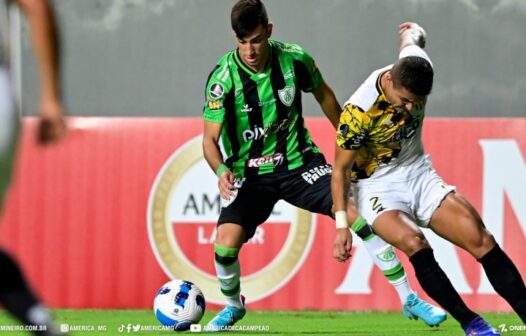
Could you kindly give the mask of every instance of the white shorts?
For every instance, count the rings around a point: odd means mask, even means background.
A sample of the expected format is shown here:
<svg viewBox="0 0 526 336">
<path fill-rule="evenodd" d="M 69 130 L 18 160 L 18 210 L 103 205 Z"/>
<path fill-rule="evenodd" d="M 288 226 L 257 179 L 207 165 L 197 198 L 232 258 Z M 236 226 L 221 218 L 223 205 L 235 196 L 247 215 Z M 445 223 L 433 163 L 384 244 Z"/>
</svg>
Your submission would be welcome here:
<svg viewBox="0 0 526 336">
<path fill-rule="evenodd" d="M 447 194 L 456 190 L 455 186 L 448 185 L 439 177 L 434 169 L 430 166 L 424 166 L 420 171 L 412 173 L 411 179 L 395 181 L 386 181 L 381 178 L 376 179 L 372 181 L 362 180 L 352 186 L 356 207 L 361 216 L 369 223 L 373 224 L 377 217 L 385 211 L 398 210 L 408 214 L 413 217 L 417 224 L 422 227 L 427 227 L 433 214 Z"/>
<path fill-rule="evenodd" d="M 16 147 L 19 130 L 19 119 L 14 102 L 12 88 L 9 80 L 8 71 L 5 67 L 0 66 L 0 202 L 3 202 L 4 195 L 10 183 L 15 154 Z"/>
</svg>

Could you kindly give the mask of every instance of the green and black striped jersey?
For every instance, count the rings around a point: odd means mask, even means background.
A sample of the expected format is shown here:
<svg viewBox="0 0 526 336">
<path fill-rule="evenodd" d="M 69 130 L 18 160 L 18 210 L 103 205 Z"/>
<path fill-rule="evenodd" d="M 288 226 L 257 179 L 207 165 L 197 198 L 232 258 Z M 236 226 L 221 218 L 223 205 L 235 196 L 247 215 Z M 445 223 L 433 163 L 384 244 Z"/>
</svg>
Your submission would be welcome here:
<svg viewBox="0 0 526 336">
<path fill-rule="evenodd" d="M 238 177 L 284 172 L 300 167 L 321 152 L 313 142 L 305 124 L 302 113 L 301 91 L 312 92 L 322 83 L 322 77 L 313 59 L 304 49 L 297 45 L 270 40 L 270 60 L 264 71 L 256 73 L 243 64 L 236 50 L 229 52 L 221 58 L 209 77 L 205 92 L 206 100 L 204 108 L 204 119 L 209 122 L 219 123 L 223 125 L 221 136 L 226 157 L 226 164 Z"/>
</svg>

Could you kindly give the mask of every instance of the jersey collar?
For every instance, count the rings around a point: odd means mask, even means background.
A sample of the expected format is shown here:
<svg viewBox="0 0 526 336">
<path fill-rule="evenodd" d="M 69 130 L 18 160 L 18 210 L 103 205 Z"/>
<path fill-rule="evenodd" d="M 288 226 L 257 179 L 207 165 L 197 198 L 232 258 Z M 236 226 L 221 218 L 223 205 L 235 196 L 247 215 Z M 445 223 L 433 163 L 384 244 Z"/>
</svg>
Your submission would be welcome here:
<svg viewBox="0 0 526 336">
<path fill-rule="evenodd" d="M 238 53 L 238 49 L 235 50 L 234 55 L 234 60 L 237 65 L 244 71 L 251 76 L 252 79 L 257 80 L 266 77 L 267 74 L 271 67 L 270 66 L 271 63 L 273 58 L 274 50 L 273 44 L 269 42 L 269 46 L 270 46 L 269 50 L 270 54 L 269 53 L 269 58 L 265 67 L 262 72 L 256 72 L 251 69 L 244 64 L 240 58 Z"/>
</svg>

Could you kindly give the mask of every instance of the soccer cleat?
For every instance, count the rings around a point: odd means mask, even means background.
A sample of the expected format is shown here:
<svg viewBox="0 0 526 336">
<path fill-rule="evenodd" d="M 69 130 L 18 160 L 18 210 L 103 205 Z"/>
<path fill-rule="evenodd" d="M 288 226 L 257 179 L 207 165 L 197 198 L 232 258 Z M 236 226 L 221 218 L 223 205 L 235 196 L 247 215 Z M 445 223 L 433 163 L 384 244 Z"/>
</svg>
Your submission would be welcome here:
<svg viewBox="0 0 526 336">
<path fill-rule="evenodd" d="M 230 331 L 230 329 L 236 322 L 240 320 L 244 317 L 246 313 L 245 302 L 245 297 L 241 295 L 241 299 L 243 304 L 243 308 L 239 308 L 227 305 L 224 309 L 217 314 L 205 327 L 205 332 L 211 332 Z"/>
<path fill-rule="evenodd" d="M 403 314 L 410 319 L 420 319 L 429 326 L 432 327 L 438 326 L 441 323 L 447 318 L 447 313 L 440 308 L 430 304 L 423 300 L 417 297 L 416 294 L 412 293 L 408 297 L 403 307 Z"/>
<path fill-rule="evenodd" d="M 469 323 L 464 329 L 466 336 L 499 336 L 501 335 L 498 331 L 482 318 L 479 316 Z"/>
</svg>

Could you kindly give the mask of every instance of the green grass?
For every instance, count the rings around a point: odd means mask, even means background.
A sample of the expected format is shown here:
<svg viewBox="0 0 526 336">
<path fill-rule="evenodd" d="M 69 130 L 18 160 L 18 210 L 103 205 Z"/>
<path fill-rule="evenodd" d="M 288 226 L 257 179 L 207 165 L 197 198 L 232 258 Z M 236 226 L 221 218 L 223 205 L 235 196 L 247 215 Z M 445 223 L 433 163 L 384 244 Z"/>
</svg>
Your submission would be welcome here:
<svg viewBox="0 0 526 336">
<path fill-rule="evenodd" d="M 239 324 L 247 326 L 268 326 L 269 331 L 241 331 L 226 333 L 220 335 L 238 334 L 247 335 L 340 335 L 366 336 L 383 335 L 406 336 L 429 335 L 438 336 L 463 335 L 458 323 L 450 317 L 438 328 L 429 328 L 420 321 L 410 321 L 400 313 L 354 312 L 283 311 L 271 312 L 249 311 L 246 316 Z M 70 332 L 70 335 L 127 335 L 126 330 L 119 332 L 119 327 L 127 324 L 155 327 L 159 325 L 151 310 L 55 310 L 54 314 L 57 320 L 57 324 L 64 323 L 76 326 L 81 325 L 91 327 L 105 326 L 106 331 L 85 331 Z M 482 315 L 496 327 L 504 323 L 509 329 L 509 325 L 523 325 L 515 314 L 503 314 L 487 313 Z M 173 335 L 172 331 L 148 331 L 143 329 L 143 331 L 135 332 L 131 331 L 129 335 Z M 17 325 L 5 312 L 0 312 L 0 325 Z M 0 328 L 0 333 L 11 336 L 20 335 L 30 335 L 23 332 L 3 332 Z M 207 312 L 201 323 L 205 323 L 210 320 L 215 312 Z M 521 335 L 525 331 L 509 331 L 503 335 Z"/>
</svg>

